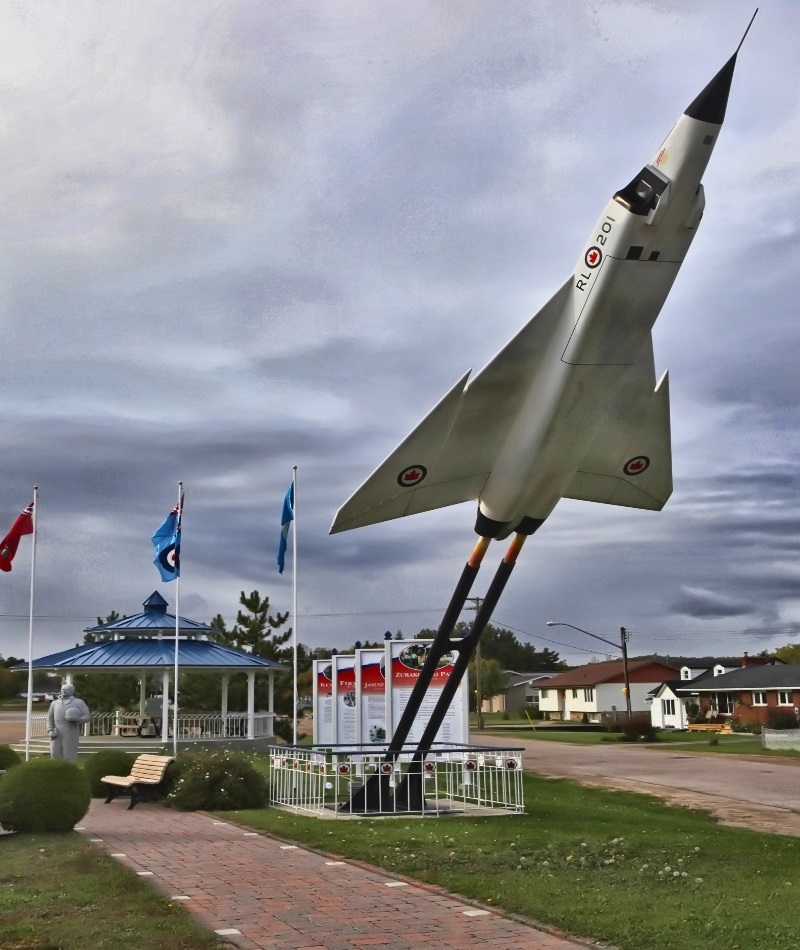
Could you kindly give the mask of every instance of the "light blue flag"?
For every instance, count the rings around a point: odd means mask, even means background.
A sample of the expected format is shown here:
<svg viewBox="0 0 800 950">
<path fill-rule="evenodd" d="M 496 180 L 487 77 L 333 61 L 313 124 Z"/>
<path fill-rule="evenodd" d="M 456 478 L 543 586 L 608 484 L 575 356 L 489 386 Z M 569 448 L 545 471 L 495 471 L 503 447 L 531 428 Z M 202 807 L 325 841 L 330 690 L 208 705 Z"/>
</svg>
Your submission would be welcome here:
<svg viewBox="0 0 800 950">
<path fill-rule="evenodd" d="M 153 562 L 159 570 L 162 580 L 166 582 L 174 580 L 180 576 L 181 511 L 176 506 L 170 513 L 154 534 L 151 539 L 156 549 L 156 556 Z"/>
<path fill-rule="evenodd" d="M 294 519 L 294 483 L 292 483 L 285 495 L 281 519 L 281 535 L 277 557 L 277 561 L 279 573 L 283 573 L 285 565 L 285 556 L 287 548 L 289 528 L 291 523 Z"/>
</svg>

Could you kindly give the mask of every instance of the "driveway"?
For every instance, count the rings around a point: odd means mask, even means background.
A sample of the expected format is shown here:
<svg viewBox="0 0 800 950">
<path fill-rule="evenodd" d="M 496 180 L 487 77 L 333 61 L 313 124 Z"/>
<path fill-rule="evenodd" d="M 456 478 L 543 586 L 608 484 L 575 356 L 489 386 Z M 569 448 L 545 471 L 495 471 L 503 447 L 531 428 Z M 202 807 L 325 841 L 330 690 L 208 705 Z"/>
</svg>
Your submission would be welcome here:
<svg viewBox="0 0 800 950">
<path fill-rule="evenodd" d="M 472 733 L 473 744 L 523 749 L 523 768 L 548 776 L 570 778 L 583 783 L 651 794 L 673 803 L 709 811 L 723 823 L 763 831 L 800 836 L 800 760 L 694 752 L 689 752 L 676 746 L 671 749 L 619 744 L 583 745 L 522 739 L 512 734 L 505 738 Z"/>
</svg>

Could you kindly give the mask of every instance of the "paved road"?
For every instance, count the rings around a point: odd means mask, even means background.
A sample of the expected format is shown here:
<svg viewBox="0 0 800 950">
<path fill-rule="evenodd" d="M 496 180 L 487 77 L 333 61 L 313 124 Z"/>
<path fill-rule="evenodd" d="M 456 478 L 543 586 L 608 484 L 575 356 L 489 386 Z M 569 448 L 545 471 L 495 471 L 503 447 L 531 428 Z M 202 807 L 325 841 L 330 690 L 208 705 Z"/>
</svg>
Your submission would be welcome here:
<svg viewBox="0 0 800 950">
<path fill-rule="evenodd" d="M 571 778 L 584 783 L 649 793 L 676 803 L 709 811 L 724 823 L 767 831 L 800 836 L 800 760 L 689 752 L 679 746 L 670 749 L 618 744 L 583 745 L 523 739 L 511 734 L 506 738 L 472 734 L 474 744 L 523 748 L 523 768 L 546 775 Z"/>
<path fill-rule="evenodd" d="M 315 852 L 204 814 L 175 812 L 156 804 L 144 804 L 129 812 L 123 799 L 106 805 L 95 799 L 77 831 L 174 902 L 180 901 L 201 923 L 240 950 L 426 950 L 486 950 L 574 950 L 591 945 L 500 915 L 494 909 L 458 898 L 439 889 L 354 862 Z"/>
</svg>

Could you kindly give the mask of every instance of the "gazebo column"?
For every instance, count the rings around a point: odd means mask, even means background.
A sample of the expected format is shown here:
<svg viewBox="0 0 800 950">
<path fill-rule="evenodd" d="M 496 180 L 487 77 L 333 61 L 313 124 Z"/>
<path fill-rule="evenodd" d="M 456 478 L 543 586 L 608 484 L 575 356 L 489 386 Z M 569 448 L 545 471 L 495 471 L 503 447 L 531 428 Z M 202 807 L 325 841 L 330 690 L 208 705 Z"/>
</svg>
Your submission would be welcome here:
<svg viewBox="0 0 800 950">
<path fill-rule="evenodd" d="M 170 720 L 169 709 L 169 701 L 170 673 L 168 669 L 165 669 L 162 674 L 163 681 L 162 690 L 162 741 L 166 743 L 169 738 L 169 724 Z"/>
<path fill-rule="evenodd" d="M 228 724 L 227 720 L 228 712 L 228 694 L 230 674 L 223 672 L 221 679 L 221 707 L 222 729 L 222 737 L 228 736 Z"/>
<path fill-rule="evenodd" d="M 247 739 L 254 739 L 254 722 L 255 700 L 255 671 L 247 671 Z"/>
<path fill-rule="evenodd" d="M 139 702 L 139 715 L 144 717 L 146 705 L 146 687 L 147 675 L 146 670 L 141 670 L 139 674 L 140 695 Z"/>
<path fill-rule="evenodd" d="M 64 683 L 67 685 L 73 685 L 73 673 L 70 671 L 64 673 Z"/>
<path fill-rule="evenodd" d="M 268 711 L 270 715 L 268 726 L 268 733 L 274 737 L 274 707 L 275 685 L 275 673 L 273 669 L 270 669 L 268 673 Z"/>
</svg>

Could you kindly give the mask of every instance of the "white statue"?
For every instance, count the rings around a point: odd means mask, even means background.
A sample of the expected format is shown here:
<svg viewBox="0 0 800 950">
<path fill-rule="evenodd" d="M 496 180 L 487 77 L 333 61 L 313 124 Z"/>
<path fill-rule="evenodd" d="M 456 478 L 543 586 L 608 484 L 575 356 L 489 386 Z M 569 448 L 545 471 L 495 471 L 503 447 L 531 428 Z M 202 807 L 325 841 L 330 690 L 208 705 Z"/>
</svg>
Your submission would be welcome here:
<svg viewBox="0 0 800 950">
<path fill-rule="evenodd" d="M 74 763 L 77 759 L 81 725 L 90 721 L 91 717 L 90 711 L 84 701 L 74 696 L 75 690 L 73 684 L 64 684 L 61 689 L 60 697 L 51 703 L 48 713 L 48 731 L 51 741 L 51 759 L 64 759 Z"/>
</svg>

